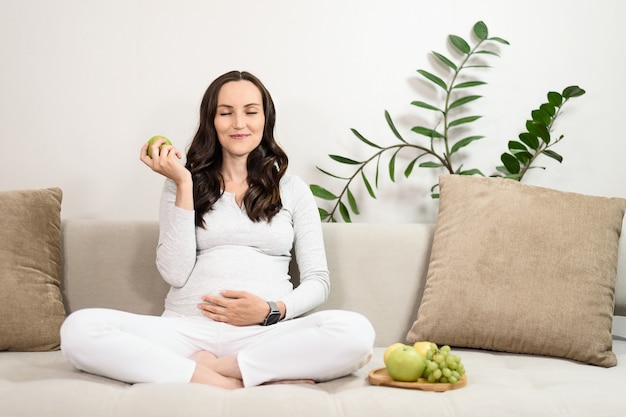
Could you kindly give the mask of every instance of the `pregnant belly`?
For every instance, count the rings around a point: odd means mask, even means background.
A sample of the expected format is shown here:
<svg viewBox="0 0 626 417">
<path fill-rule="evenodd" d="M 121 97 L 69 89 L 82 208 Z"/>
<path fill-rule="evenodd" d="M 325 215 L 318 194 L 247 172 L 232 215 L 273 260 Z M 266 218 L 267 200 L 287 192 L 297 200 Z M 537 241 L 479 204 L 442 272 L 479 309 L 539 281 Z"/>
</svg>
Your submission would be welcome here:
<svg viewBox="0 0 626 417">
<path fill-rule="evenodd" d="M 293 290 L 288 273 L 290 258 L 286 256 L 272 256 L 251 248 L 246 248 L 230 246 L 224 246 L 206 251 L 199 255 L 195 266 L 186 284 L 181 288 L 171 288 L 166 300 L 166 309 L 185 315 L 200 315 L 197 305 L 203 295 L 219 295 L 221 290 L 237 290 L 246 291 L 257 295 L 267 300 L 276 300 Z"/>
</svg>

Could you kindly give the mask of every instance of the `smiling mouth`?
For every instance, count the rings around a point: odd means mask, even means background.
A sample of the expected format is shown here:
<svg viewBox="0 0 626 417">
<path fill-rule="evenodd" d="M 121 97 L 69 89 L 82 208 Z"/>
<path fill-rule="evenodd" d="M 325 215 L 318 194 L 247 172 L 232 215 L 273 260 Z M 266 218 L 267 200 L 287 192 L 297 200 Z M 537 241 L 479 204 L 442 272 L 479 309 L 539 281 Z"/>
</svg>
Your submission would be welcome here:
<svg viewBox="0 0 626 417">
<path fill-rule="evenodd" d="M 236 135 L 231 135 L 230 134 L 231 138 L 236 139 L 243 139 L 249 136 L 246 134 L 234 134 Z"/>
</svg>

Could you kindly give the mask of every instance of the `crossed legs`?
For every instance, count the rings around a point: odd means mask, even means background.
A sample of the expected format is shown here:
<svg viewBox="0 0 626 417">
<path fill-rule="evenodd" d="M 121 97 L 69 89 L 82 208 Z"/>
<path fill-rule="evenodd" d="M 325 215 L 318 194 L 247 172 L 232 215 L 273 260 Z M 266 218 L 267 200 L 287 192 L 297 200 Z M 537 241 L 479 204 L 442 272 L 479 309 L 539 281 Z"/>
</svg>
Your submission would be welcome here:
<svg viewBox="0 0 626 417">
<path fill-rule="evenodd" d="M 196 382 L 230 389 L 267 383 L 323 381 L 348 374 L 364 365 L 369 359 L 375 333 L 364 316 L 344 311 L 324 311 L 268 327 L 252 326 L 241 328 L 226 326 L 222 323 L 207 322 L 205 318 L 175 318 L 139 315 L 106 309 L 88 309 L 76 312 L 68 317 L 61 330 L 63 353 L 76 367 L 85 371 L 131 383 L 144 382 Z"/>
</svg>

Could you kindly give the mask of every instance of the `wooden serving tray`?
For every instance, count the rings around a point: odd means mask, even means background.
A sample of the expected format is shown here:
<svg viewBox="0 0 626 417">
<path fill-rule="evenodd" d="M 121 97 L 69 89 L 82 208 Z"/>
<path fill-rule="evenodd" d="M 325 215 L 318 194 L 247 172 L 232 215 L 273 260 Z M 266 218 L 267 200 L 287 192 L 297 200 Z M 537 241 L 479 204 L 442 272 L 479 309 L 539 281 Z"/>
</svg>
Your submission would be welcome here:
<svg viewBox="0 0 626 417">
<path fill-rule="evenodd" d="M 459 381 L 453 384 L 449 383 L 431 383 L 422 378 L 415 382 L 405 382 L 393 380 L 385 368 L 378 368 L 380 369 L 375 369 L 369 372 L 369 382 L 373 385 L 422 390 L 425 391 L 442 392 L 461 388 L 467 385 L 467 375 L 465 374 L 461 377 Z"/>
</svg>

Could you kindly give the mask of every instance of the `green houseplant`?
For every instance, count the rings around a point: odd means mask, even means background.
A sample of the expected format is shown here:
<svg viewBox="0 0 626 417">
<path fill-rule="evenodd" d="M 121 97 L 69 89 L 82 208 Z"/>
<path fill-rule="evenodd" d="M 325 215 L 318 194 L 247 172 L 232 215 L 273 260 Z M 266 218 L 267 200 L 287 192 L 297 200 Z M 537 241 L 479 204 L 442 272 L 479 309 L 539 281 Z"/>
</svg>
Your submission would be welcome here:
<svg viewBox="0 0 626 417">
<path fill-rule="evenodd" d="M 473 91 L 487 83 L 470 74 L 468 78 L 462 78 L 472 69 L 478 70 L 489 67 L 483 60 L 500 55 L 492 49 L 494 45 L 509 45 L 508 41 L 499 37 L 490 37 L 486 23 L 479 21 L 472 26 L 473 46 L 462 37 L 450 34 L 448 38 L 456 60 L 434 51 L 432 53 L 445 72 L 445 77 L 422 69 L 416 71 L 440 92 L 441 104 L 417 100 L 410 103 L 419 109 L 437 113 L 435 127 L 415 126 L 410 131 L 415 134 L 410 140 L 400 133 L 388 111 L 384 113 L 386 121 L 396 142 L 389 145 L 381 145 L 367 138 L 355 129 L 350 129 L 355 137 L 374 151 L 370 156 L 362 161 L 344 156 L 331 154 L 330 158 L 335 162 L 353 167 L 352 175 L 342 176 L 318 167 L 324 174 L 345 182 L 339 194 L 317 184 L 311 184 L 311 190 L 315 197 L 331 202 L 331 209 L 319 208 L 320 218 L 325 221 L 334 222 L 340 217 L 344 222 L 351 222 L 351 214 L 359 215 L 358 204 L 351 189 L 356 183 L 362 183 L 371 197 L 375 199 L 379 181 L 382 155 L 391 154 L 387 163 L 388 176 L 394 183 L 398 169 L 398 154 L 411 153 L 412 158 L 403 170 L 404 177 L 409 177 L 416 171 L 414 167 L 442 170 L 451 174 L 470 175 L 486 175 L 478 168 L 464 168 L 459 151 L 485 136 L 465 134 L 469 125 L 482 117 L 467 112 L 468 106 L 483 97 Z M 506 151 L 501 154 L 500 162 L 491 175 L 521 181 L 530 168 L 543 168 L 535 165 L 538 157 L 544 155 L 559 162 L 564 159 L 551 148 L 563 139 L 563 135 L 553 136 L 554 125 L 564 105 L 569 99 L 583 95 L 585 91 L 577 86 L 568 86 L 560 92 L 553 91 L 547 92 L 547 100 L 531 113 L 525 125 L 525 131 L 519 134 L 518 140 L 510 140 Z M 438 199 L 437 184 L 431 188 L 431 196 Z M 373 165 L 373 175 L 365 169 Z"/>
</svg>

